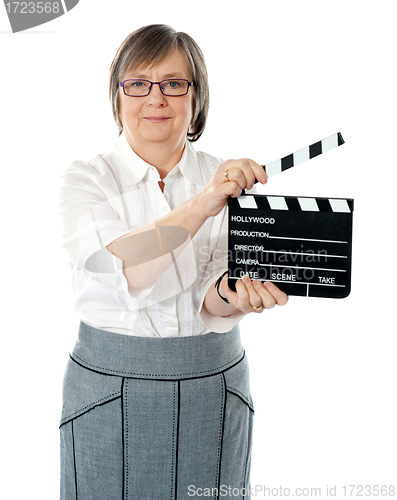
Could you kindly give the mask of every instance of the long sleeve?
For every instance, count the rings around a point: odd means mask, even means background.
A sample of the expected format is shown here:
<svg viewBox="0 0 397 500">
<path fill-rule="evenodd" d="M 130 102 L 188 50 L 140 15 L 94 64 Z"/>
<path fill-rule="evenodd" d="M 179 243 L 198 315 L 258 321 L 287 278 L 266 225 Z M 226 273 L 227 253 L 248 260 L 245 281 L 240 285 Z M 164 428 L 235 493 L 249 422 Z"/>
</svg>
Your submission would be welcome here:
<svg viewBox="0 0 397 500">
<path fill-rule="evenodd" d="M 109 287 L 119 290 L 126 290 L 126 281 L 122 271 L 122 261 L 113 255 L 105 248 L 109 243 L 130 231 L 126 222 L 120 218 L 123 210 L 122 205 L 116 196 L 111 200 L 107 198 L 105 193 L 98 183 L 98 178 L 116 193 L 115 179 L 111 177 L 110 172 L 105 170 L 99 171 L 91 165 L 81 162 L 75 162 L 66 170 L 61 179 L 61 186 L 59 194 L 59 210 L 61 233 L 61 243 L 67 252 L 72 266 L 88 278 Z"/>
<path fill-rule="evenodd" d="M 215 249 L 212 254 L 211 259 L 206 268 L 201 286 L 201 294 L 199 312 L 201 319 L 208 329 L 215 332 L 220 333 L 226 332 L 233 328 L 240 320 L 244 315 L 244 313 L 239 312 L 227 317 L 214 316 L 206 310 L 203 304 L 207 292 L 214 283 L 228 268 L 228 209 L 226 208 L 223 213 L 223 217 L 218 239 Z"/>
</svg>

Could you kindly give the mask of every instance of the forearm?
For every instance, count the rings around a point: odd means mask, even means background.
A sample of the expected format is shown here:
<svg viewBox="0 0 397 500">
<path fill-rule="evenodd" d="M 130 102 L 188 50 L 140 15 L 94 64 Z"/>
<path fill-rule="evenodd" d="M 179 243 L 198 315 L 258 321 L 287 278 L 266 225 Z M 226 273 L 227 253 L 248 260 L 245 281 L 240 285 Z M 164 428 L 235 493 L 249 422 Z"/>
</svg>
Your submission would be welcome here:
<svg viewBox="0 0 397 500">
<path fill-rule="evenodd" d="M 141 288 L 155 281 L 172 264 L 171 251 L 175 260 L 180 255 L 208 217 L 203 215 L 198 206 L 198 197 L 196 196 L 182 204 L 165 216 L 152 223 L 141 227 L 115 240 L 106 248 L 123 261 L 123 272 L 130 288 Z"/>
</svg>

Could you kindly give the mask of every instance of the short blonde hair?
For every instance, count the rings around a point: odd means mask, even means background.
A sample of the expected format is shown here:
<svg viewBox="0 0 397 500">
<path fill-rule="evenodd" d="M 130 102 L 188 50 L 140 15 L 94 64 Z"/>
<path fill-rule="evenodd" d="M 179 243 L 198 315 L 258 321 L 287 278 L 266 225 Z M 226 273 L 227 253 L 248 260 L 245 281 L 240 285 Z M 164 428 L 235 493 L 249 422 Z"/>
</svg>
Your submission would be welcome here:
<svg viewBox="0 0 397 500">
<path fill-rule="evenodd" d="M 111 65 L 110 71 L 109 92 L 113 116 L 119 128 L 119 135 L 123 130 L 123 125 L 120 119 L 118 94 L 119 84 L 126 72 L 142 66 L 153 66 L 163 61 L 173 50 L 178 49 L 185 55 L 194 85 L 193 106 L 193 115 L 187 137 L 192 142 L 197 141 L 204 131 L 208 115 L 209 101 L 209 91 L 207 70 L 202 52 L 196 42 L 186 33 L 178 32 L 169 26 L 157 24 L 143 27 L 131 33 L 124 41 L 119 48 Z"/>
</svg>

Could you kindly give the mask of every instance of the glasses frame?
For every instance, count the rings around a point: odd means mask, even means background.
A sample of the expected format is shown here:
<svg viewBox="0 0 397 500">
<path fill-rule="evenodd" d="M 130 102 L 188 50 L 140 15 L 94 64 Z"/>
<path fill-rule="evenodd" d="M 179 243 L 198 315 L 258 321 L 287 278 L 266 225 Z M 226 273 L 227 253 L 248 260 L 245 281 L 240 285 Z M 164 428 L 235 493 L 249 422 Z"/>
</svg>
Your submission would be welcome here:
<svg viewBox="0 0 397 500">
<path fill-rule="evenodd" d="M 150 94 L 152 89 L 153 85 L 159 85 L 161 93 L 167 97 L 180 97 L 188 94 L 190 87 L 194 85 L 194 82 L 181 78 L 177 78 L 173 79 L 166 79 L 158 82 L 154 82 L 144 79 L 128 79 L 118 83 L 123 89 L 124 94 L 129 97 L 144 97 Z M 169 82 L 170 81 L 184 81 L 188 83 L 187 91 L 185 93 L 176 95 L 171 95 L 164 93 L 161 84 L 165 82 Z M 140 81 L 147 82 L 150 84 L 148 92 L 146 94 L 138 95 L 133 95 L 127 94 L 125 89 L 124 84 L 130 81 Z"/>
</svg>

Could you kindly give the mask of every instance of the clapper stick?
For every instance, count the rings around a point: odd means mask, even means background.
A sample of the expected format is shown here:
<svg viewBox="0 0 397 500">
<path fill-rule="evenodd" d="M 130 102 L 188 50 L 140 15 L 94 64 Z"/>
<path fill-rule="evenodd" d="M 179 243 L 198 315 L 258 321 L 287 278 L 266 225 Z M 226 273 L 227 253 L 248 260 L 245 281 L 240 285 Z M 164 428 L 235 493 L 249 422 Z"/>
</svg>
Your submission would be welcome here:
<svg viewBox="0 0 397 500">
<path fill-rule="evenodd" d="M 291 154 L 263 166 L 266 172 L 268 177 L 271 177 L 287 170 L 288 169 L 313 158 L 319 155 L 327 152 L 345 143 L 340 131 L 320 141 L 299 150 Z"/>
</svg>

